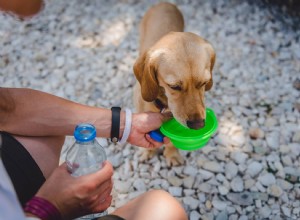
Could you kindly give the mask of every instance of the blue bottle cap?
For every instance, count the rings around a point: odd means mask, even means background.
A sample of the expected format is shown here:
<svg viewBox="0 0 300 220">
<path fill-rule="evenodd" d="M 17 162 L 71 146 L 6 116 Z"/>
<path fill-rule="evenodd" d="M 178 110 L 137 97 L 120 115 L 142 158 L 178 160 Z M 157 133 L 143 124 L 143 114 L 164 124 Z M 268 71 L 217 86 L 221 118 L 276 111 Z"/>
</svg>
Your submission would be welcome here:
<svg viewBox="0 0 300 220">
<path fill-rule="evenodd" d="M 82 123 L 82 124 L 77 125 L 74 132 L 74 136 L 77 141 L 84 142 L 88 142 L 94 140 L 96 136 L 96 131 L 95 127 L 91 124 L 86 123 Z"/>
</svg>

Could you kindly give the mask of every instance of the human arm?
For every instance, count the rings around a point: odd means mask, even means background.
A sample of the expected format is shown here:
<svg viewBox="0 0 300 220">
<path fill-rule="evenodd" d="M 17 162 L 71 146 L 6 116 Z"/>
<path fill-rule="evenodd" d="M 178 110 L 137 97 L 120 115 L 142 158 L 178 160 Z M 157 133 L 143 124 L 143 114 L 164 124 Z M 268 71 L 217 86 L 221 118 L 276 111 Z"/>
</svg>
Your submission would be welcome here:
<svg viewBox="0 0 300 220">
<path fill-rule="evenodd" d="M 97 135 L 101 137 L 110 137 L 111 123 L 111 110 L 105 108 L 88 106 L 74 102 L 43 92 L 31 89 L 17 88 L 0 88 L 0 130 L 2 130 L 16 135 L 27 136 L 50 136 L 73 135 L 73 131 L 77 124 L 85 122 L 93 124 L 97 130 Z M 158 147 L 162 144 L 152 140 L 147 134 L 152 130 L 159 128 L 162 122 L 171 116 L 159 113 L 140 113 L 132 115 L 132 121 L 131 132 L 127 141 L 132 144 L 143 147 Z M 122 110 L 120 121 L 120 137 L 122 136 L 125 123 L 125 114 Z M 169 141 L 166 137 L 165 144 Z"/>
</svg>

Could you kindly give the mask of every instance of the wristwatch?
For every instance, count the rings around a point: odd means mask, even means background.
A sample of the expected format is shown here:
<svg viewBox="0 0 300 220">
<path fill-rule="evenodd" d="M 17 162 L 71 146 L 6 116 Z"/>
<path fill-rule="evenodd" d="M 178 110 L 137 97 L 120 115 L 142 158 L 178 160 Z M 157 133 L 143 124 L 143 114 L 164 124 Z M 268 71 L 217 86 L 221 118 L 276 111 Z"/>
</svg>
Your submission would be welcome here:
<svg viewBox="0 0 300 220">
<path fill-rule="evenodd" d="M 111 134 L 111 140 L 113 143 L 117 143 L 119 140 L 120 123 L 120 114 L 121 108 L 119 107 L 112 107 L 111 109 L 112 113 L 112 117 Z"/>
</svg>

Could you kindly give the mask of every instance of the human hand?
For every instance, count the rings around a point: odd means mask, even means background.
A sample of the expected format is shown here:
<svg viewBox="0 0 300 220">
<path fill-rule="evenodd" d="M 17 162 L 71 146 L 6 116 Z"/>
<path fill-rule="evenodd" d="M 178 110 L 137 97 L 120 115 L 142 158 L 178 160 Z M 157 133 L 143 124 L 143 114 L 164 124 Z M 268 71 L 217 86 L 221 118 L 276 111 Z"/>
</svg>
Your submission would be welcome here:
<svg viewBox="0 0 300 220">
<path fill-rule="evenodd" d="M 148 133 L 159 128 L 163 122 L 164 122 L 171 119 L 172 118 L 172 114 L 170 112 L 164 113 L 144 112 L 146 113 L 137 113 L 132 115 L 132 122 L 131 131 L 127 141 L 132 144 L 135 145 L 146 148 L 157 148 L 161 146 L 163 145 L 161 144 L 167 144 L 170 142 L 169 138 L 165 137 L 164 136 L 163 143 L 153 140 Z"/>
<path fill-rule="evenodd" d="M 88 214 L 93 213 L 101 212 L 105 210 L 110 206 L 112 199 L 111 193 L 113 185 L 112 179 L 113 171 L 112 165 L 109 162 L 105 162 L 104 167 L 100 170 L 94 173 L 78 177 L 73 177 L 67 170 L 66 162 L 54 170 L 52 174 L 46 181 L 36 195 L 36 196 L 41 197 L 47 200 L 57 207 L 61 214 L 63 219 L 71 219 Z"/>
</svg>

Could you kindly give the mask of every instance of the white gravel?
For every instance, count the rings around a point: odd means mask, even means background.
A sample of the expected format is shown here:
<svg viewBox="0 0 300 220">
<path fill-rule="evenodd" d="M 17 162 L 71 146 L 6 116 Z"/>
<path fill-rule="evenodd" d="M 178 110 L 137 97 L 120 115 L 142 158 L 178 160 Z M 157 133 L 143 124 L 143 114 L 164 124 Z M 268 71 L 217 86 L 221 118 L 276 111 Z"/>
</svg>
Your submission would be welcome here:
<svg viewBox="0 0 300 220">
<path fill-rule="evenodd" d="M 138 162 L 139 152 L 136 147 L 130 145 L 116 146 L 107 143 L 106 139 L 99 139 L 106 149 L 109 159 L 115 167 L 114 201 L 111 210 L 150 188 L 159 188 L 167 190 L 182 202 L 191 220 L 206 219 L 300 219 L 300 55 L 299 30 L 294 30 L 281 21 L 276 19 L 265 9 L 254 4 L 250 5 L 245 1 L 203 1 L 175 1 L 184 14 L 186 26 L 186 30 L 199 34 L 210 41 L 216 49 L 217 59 L 214 71 L 214 85 L 212 90 L 206 94 L 207 106 L 215 110 L 219 121 L 219 130 L 204 149 L 191 152 L 180 151 L 186 160 L 184 166 L 168 168 L 161 152 L 147 163 Z M 0 85 L 4 87 L 27 87 L 37 89 L 89 105 L 109 107 L 116 105 L 133 108 L 132 99 L 132 90 L 135 80 L 132 67 L 138 53 L 138 23 L 148 7 L 158 1 L 113 0 L 109 1 L 66 0 L 56 1 L 50 0 L 47 4 L 45 10 L 31 20 L 20 22 L 7 15 L 0 14 Z M 73 139 L 69 138 L 66 143 L 66 147 Z"/>
</svg>

